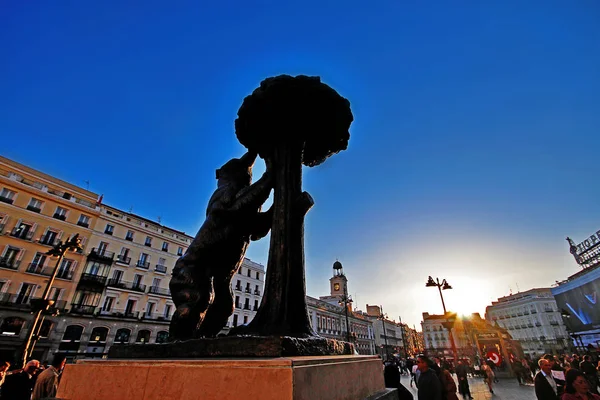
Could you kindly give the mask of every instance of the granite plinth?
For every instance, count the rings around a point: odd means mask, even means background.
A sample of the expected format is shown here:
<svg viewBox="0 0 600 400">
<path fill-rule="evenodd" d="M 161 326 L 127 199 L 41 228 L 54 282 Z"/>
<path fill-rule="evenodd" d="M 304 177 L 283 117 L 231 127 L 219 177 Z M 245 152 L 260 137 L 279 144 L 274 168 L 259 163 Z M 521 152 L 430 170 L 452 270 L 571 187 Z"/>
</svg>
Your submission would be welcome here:
<svg viewBox="0 0 600 400">
<path fill-rule="evenodd" d="M 354 345 L 350 343 L 336 340 L 319 337 L 300 338 L 283 336 L 275 337 L 245 336 L 228 336 L 226 337 L 194 339 L 190 340 L 159 344 L 129 345 L 114 345 L 110 347 L 108 358 L 113 359 L 186 359 L 216 357 L 283 357 L 333 355 L 354 355 Z"/>
<path fill-rule="evenodd" d="M 225 400 L 229 399 L 294 400 L 330 400 L 397 399 L 395 392 L 385 389 L 381 360 L 376 356 L 355 356 L 290 357 L 245 359 L 162 360 L 81 360 L 73 365 L 67 365 L 63 374 L 57 397 L 69 400 L 163 400 Z"/>
</svg>

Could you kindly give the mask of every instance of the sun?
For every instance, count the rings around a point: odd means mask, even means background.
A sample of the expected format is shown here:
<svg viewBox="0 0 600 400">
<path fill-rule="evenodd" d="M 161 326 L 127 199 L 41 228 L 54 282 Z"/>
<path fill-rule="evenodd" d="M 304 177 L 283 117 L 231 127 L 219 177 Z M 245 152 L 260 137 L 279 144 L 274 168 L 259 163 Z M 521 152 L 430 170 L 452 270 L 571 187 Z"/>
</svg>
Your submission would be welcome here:
<svg viewBox="0 0 600 400">
<path fill-rule="evenodd" d="M 442 291 L 447 311 L 456 313 L 460 315 L 469 316 L 474 313 L 480 313 L 482 318 L 484 318 L 485 309 L 489 302 L 489 298 L 488 283 L 467 277 L 458 277 L 453 279 L 452 285 L 454 289 Z"/>
</svg>

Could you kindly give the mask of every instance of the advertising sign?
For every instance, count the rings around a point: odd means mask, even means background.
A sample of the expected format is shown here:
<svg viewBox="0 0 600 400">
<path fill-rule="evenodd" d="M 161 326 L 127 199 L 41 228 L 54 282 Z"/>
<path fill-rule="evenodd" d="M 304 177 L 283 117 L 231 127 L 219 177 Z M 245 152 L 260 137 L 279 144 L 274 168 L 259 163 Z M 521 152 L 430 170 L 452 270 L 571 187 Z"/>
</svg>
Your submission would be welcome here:
<svg viewBox="0 0 600 400">
<path fill-rule="evenodd" d="M 569 315 L 565 320 L 566 326 L 575 332 L 591 330 L 600 328 L 600 304 L 598 304 L 598 296 L 600 293 L 600 268 L 597 268 L 585 274 L 551 289 L 559 309 Z"/>
</svg>

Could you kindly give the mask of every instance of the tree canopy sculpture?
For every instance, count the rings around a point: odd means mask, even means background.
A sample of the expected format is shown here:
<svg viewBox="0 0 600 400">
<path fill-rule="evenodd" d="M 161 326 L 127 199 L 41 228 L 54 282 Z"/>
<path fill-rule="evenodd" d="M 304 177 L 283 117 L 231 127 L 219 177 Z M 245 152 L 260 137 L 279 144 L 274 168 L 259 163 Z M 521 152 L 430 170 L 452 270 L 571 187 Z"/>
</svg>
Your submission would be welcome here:
<svg viewBox="0 0 600 400">
<path fill-rule="evenodd" d="M 314 203 L 310 195 L 302 190 L 302 165 L 313 166 L 319 165 L 332 155 L 347 148 L 350 124 L 353 120 L 349 101 L 341 96 L 333 89 L 320 81 L 319 77 L 281 75 L 265 79 L 253 93 L 245 98 L 235 121 L 236 134 L 240 143 L 263 158 L 272 169 L 274 183 L 273 220 L 264 294 L 260 308 L 251 323 L 237 332 L 264 335 L 284 335 L 298 337 L 314 336 L 309 320 L 306 303 L 304 252 L 304 217 Z"/>
</svg>

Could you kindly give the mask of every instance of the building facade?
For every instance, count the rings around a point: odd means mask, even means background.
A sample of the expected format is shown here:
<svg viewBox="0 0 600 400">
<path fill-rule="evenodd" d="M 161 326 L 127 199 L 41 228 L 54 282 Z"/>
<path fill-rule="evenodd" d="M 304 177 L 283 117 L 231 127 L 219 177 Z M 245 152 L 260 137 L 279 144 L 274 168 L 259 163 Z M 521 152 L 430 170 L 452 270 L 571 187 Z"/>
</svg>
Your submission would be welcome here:
<svg viewBox="0 0 600 400">
<path fill-rule="evenodd" d="M 14 360 L 26 337 L 33 318 L 30 312 L 30 301 L 41 296 L 54 269 L 56 261 L 45 254 L 56 243 L 78 233 L 81 237 L 83 250 L 79 252 L 68 252 L 58 267 L 58 273 L 50 294 L 55 303 L 52 315 L 46 315 L 33 357 L 44 361 L 57 351 L 66 354 L 69 360 L 86 357 L 104 357 L 111 345 L 125 343 L 159 343 L 167 341 L 169 324 L 174 308 L 168 287 L 171 273 L 176 261 L 187 249 L 193 238 L 186 234 L 142 217 L 101 203 L 98 195 L 0 156 L 0 358 Z M 232 282 L 232 290 L 235 294 L 236 308 L 229 320 L 228 327 L 249 322 L 255 314 L 262 297 L 264 266 L 246 259 Z"/>
<path fill-rule="evenodd" d="M 510 372 L 510 364 L 513 360 L 522 358 L 524 354 L 519 343 L 513 339 L 508 331 L 482 318 L 479 313 L 474 313 L 469 316 L 459 316 L 455 313 L 448 313 L 444 315 L 431 315 L 423 312 L 423 320 L 422 324 L 423 330 L 425 353 L 430 356 L 444 358 L 455 364 L 454 356 L 448 329 L 452 331 L 458 359 L 465 360 L 472 364 L 479 364 L 490 357 L 497 361 L 497 366 L 501 371 Z"/>
<path fill-rule="evenodd" d="M 571 348 L 571 341 L 561 318 L 561 313 L 553 296 L 550 288 L 536 288 L 527 291 L 509 295 L 498 299 L 486 308 L 486 319 L 490 322 L 506 329 L 514 339 L 520 342 L 524 352 L 529 355 L 538 355 L 546 353 L 561 353 Z"/>
<path fill-rule="evenodd" d="M 407 343 L 408 332 L 409 328 L 404 324 L 388 319 L 387 315 L 383 314 L 380 306 L 366 304 L 368 318 L 372 321 L 375 335 L 375 344 L 378 354 L 385 359 L 397 355 L 403 358 L 411 355 Z"/>
<path fill-rule="evenodd" d="M 359 354 L 368 355 L 376 354 L 375 345 L 375 336 L 372 322 L 366 315 L 359 311 L 353 311 L 351 299 L 348 295 L 348 281 L 343 271 L 342 264 L 337 260 L 333 265 L 333 275 L 330 279 L 330 295 L 322 296 L 318 299 L 307 296 L 308 313 L 313 328 L 320 336 L 345 341 L 350 338 Z"/>
<path fill-rule="evenodd" d="M 237 273 L 232 280 L 232 285 L 234 296 L 235 311 L 230 317 L 227 325 L 223 333 L 227 332 L 229 328 L 247 324 L 253 319 L 261 303 L 265 277 L 265 269 L 263 265 L 251 261 L 246 258 Z"/>
</svg>

